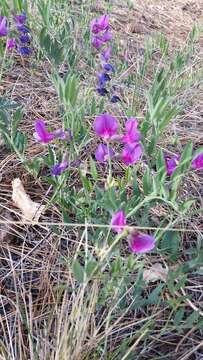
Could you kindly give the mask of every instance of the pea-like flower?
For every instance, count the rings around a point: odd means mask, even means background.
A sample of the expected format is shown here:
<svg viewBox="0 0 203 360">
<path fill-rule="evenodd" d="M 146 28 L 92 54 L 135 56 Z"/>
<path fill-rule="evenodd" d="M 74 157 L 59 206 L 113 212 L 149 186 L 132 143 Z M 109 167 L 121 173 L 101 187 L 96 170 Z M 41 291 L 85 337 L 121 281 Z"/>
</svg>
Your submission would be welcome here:
<svg viewBox="0 0 203 360">
<path fill-rule="evenodd" d="M 118 97 L 120 96 L 114 95 L 113 95 L 110 100 L 111 103 L 116 103 L 121 101 L 122 100 Z"/>
<path fill-rule="evenodd" d="M 142 145 L 138 143 L 134 143 L 132 144 L 126 144 L 124 147 L 121 157 L 122 161 L 128 166 L 128 165 L 132 165 L 139 161 L 140 158 L 142 154 L 143 148 L 142 150 Z"/>
<path fill-rule="evenodd" d="M 67 168 L 69 164 L 68 165 L 68 161 L 64 160 L 66 161 L 63 161 L 60 163 L 54 165 L 51 169 L 51 174 L 54 176 L 58 176 L 62 174 Z"/>
<path fill-rule="evenodd" d="M 99 144 L 99 145 L 96 150 L 95 152 L 95 156 L 96 160 L 102 163 L 104 163 L 110 158 L 108 157 L 112 158 L 114 155 L 115 154 L 113 149 L 104 144 Z"/>
<path fill-rule="evenodd" d="M 54 139 L 54 135 L 53 133 L 48 131 L 46 128 L 44 121 L 39 119 L 40 120 L 36 120 L 35 125 L 35 133 L 33 135 L 36 140 L 44 144 L 46 144 L 50 142 Z"/>
<path fill-rule="evenodd" d="M 134 232 L 130 234 L 128 238 L 129 243 L 130 251 L 134 253 L 145 253 L 151 251 L 155 246 L 155 239 L 154 237 L 147 234 L 135 232 Z"/>
<path fill-rule="evenodd" d="M 7 36 L 8 32 L 8 24 L 7 17 L 5 16 L 0 16 L 0 37 L 2 37 Z"/>
<path fill-rule="evenodd" d="M 23 56 L 30 56 L 32 54 L 32 50 L 28 47 L 24 46 L 18 46 L 17 49 L 18 53 Z"/>
<path fill-rule="evenodd" d="M 109 27 L 109 17 L 108 15 L 104 15 L 99 18 L 97 18 L 93 19 L 90 23 L 90 28 L 93 33 L 96 34 L 100 33 L 100 32 L 108 29 Z"/>
<path fill-rule="evenodd" d="M 105 63 L 103 66 L 104 70 L 108 72 L 115 72 L 115 71 L 114 67 L 110 64 L 109 63 Z"/>
<path fill-rule="evenodd" d="M 125 124 L 126 136 L 125 134 L 122 138 L 122 142 L 129 144 L 131 144 L 137 142 L 141 139 L 141 134 L 139 130 L 137 129 L 138 123 L 136 119 L 132 118 L 128 120 L 127 120 Z"/>
<path fill-rule="evenodd" d="M 103 61 L 108 62 L 110 58 L 112 50 L 112 46 L 110 46 L 112 45 L 108 46 L 102 51 L 101 56 L 102 60 L 105 60 Z"/>
<path fill-rule="evenodd" d="M 114 214 L 111 221 L 112 228 L 115 232 L 120 233 L 122 232 L 124 227 L 126 224 L 126 219 L 125 212 L 122 210 L 120 210 Z"/>
<path fill-rule="evenodd" d="M 180 156 L 178 155 L 174 155 L 173 158 L 170 159 L 166 157 L 165 159 L 167 174 L 169 176 L 171 176 L 174 172 L 175 171 L 180 159 Z"/>
<path fill-rule="evenodd" d="M 24 24 L 26 21 L 26 12 L 24 11 L 23 10 L 22 14 L 18 15 L 14 15 L 14 20 L 17 26 L 18 25 L 24 25 Z"/>
<path fill-rule="evenodd" d="M 96 89 L 97 91 L 100 96 L 104 96 L 108 94 L 108 90 L 106 88 L 102 87 L 99 87 Z"/>
<path fill-rule="evenodd" d="M 113 137 L 117 132 L 119 128 L 119 125 L 117 119 L 113 116 L 109 114 L 105 113 L 107 114 L 104 114 L 97 116 L 94 122 L 94 129 L 97 135 L 102 137 L 107 140 Z"/>
<path fill-rule="evenodd" d="M 201 153 L 194 158 L 192 162 L 192 167 L 195 169 L 200 170 L 198 169 L 203 169 L 203 152 Z"/>
<path fill-rule="evenodd" d="M 11 50 L 15 48 L 16 44 L 16 40 L 13 38 L 11 38 L 7 40 L 7 45 L 6 45 L 8 50 Z"/>
<path fill-rule="evenodd" d="M 108 82 L 111 80 L 110 76 L 106 73 L 97 73 L 98 80 L 99 82 L 99 86 L 102 87 Z"/>
</svg>

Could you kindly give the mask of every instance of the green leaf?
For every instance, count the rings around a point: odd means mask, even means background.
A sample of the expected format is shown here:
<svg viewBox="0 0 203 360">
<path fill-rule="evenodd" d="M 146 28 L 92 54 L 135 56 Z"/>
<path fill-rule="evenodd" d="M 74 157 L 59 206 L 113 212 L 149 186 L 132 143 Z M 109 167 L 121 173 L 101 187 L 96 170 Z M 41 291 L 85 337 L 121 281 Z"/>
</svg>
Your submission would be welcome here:
<svg viewBox="0 0 203 360">
<path fill-rule="evenodd" d="M 191 326 L 195 325 L 193 324 L 196 323 L 200 315 L 198 311 L 193 311 L 187 319 L 184 327 L 189 328 L 189 329 L 193 327 Z"/>
<path fill-rule="evenodd" d="M 96 182 L 98 178 L 97 170 L 96 167 L 95 162 L 92 158 L 91 156 L 90 159 L 90 169 L 92 177 Z"/>
<path fill-rule="evenodd" d="M 149 168 L 147 168 L 144 173 L 142 183 L 143 181 L 143 190 L 145 195 L 147 195 L 153 192 L 153 187 L 152 178 Z"/>
<path fill-rule="evenodd" d="M 162 289 L 164 286 L 164 284 L 160 284 L 152 291 L 147 300 L 147 304 L 153 305 L 151 304 L 156 304 L 159 298 L 160 292 L 161 294 Z"/>
<path fill-rule="evenodd" d="M 179 232 L 175 231 L 172 231 L 168 230 L 170 231 L 166 231 L 162 238 L 161 243 L 161 249 L 168 252 L 173 255 L 175 255 L 178 253 L 179 249 L 180 240 L 181 240 Z"/>
<path fill-rule="evenodd" d="M 95 270 L 97 266 L 97 262 L 95 261 L 88 261 L 85 269 L 86 274 L 88 278 L 92 278 L 91 277 Z"/>
<path fill-rule="evenodd" d="M 185 309 L 186 308 L 182 307 L 176 312 L 174 319 L 174 323 L 176 327 L 180 326 L 180 324 L 183 319 L 185 311 Z"/>
<path fill-rule="evenodd" d="M 79 260 L 75 260 L 72 265 L 72 270 L 75 277 L 78 282 L 82 284 L 84 281 L 85 276 L 84 269 L 80 264 L 78 261 Z"/>
</svg>

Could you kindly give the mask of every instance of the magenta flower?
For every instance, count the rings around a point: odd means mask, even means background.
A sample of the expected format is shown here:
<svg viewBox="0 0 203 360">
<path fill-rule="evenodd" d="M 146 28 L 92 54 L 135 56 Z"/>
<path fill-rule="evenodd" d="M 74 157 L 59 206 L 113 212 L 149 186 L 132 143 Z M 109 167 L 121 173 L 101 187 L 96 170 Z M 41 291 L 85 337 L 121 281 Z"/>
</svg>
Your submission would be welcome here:
<svg viewBox="0 0 203 360">
<path fill-rule="evenodd" d="M 110 156 L 111 159 L 114 155 L 115 154 L 112 148 L 110 146 L 109 149 L 108 149 L 107 145 L 103 144 L 100 144 L 97 148 L 95 152 L 95 156 L 96 160 L 103 163 L 107 161 Z"/>
<path fill-rule="evenodd" d="M 112 34 L 110 32 L 106 31 L 104 34 L 99 37 L 100 40 L 104 43 L 105 43 L 111 40 L 112 38 Z"/>
<path fill-rule="evenodd" d="M 100 32 L 108 29 L 109 27 L 109 17 L 108 15 L 104 15 L 99 18 L 97 18 L 93 19 L 90 23 L 90 28 L 93 33 L 96 34 Z"/>
<path fill-rule="evenodd" d="M 203 169 L 203 152 L 201 153 L 194 158 L 192 162 L 192 167 L 195 169 Z"/>
<path fill-rule="evenodd" d="M 165 160 L 166 164 L 167 175 L 170 176 L 173 174 L 176 169 L 177 166 L 180 159 L 180 156 L 178 155 L 174 155 L 172 159 L 168 159 L 166 156 Z"/>
<path fill-rule="evenodd" d="M 119 125 L 117 119 L 113 116 L 109 114 L 103 114 L 98 116 L 97 116 L 94 122 L 94 129 L 97 135 L 102 137 L 107 140 L 108 139 L 112 138 L 117 132 L 119 128 Z"/>
<path fill-rule="evenodd" d="M 122 142 L 129 144 L 135 143 L 141 139 L 141 134 L 139 130 L 137 128 L 138 124 L 136 119 L 132 118 L 128 120 L 127 120 L 125 124 L 126 135 L 122 137 Z"/>
<path fill-rule="evenodd" d="M 136 163 L 140 158 L 142 154 L 142 148 L 141 144 L 137 143 L 132 143 L 134 144 L 126 144 L 123 150 L 121 158 L 123 162 L 127 165 L 131 165 Z"/>
<path fill-rule="evenodd" d="M 128 238 L 129 242 L 129 245 L 131 252 L 136 253 L 143 253 L 147 252 L 151 250 L 155 247 L 155 239 L 154 237 L 147 234 L 139 233 L 135 232 L 131 234 L 130 234 Z"/>
<path fill-rule="evenodd" d="M 94 36 L 92 40 L 92 47 L 93 45 L 96 49 L 100 49 L 101 45 L 102 47 L 104 43 L 99 37 Z"/>
<path fill-rule="evenodd" d="M 0 16 L 0 37 L 7 36 L 8 32 L 8 24 L 7 17 L 5 16 Z"/>
<path fill-rule="evenodd" d="M 68 161 L 63 161 L 63 162 L 56 164 L 51 168 L 51 174 L 54 176 L 58 176 L 62 174 L 67 168 L 69 164 L 68 165 Z"/>
<path fill-rule="evenodd" d="M 99 36 L 94 36 L 92 40 L 92 44 L 96 49 L 100 49 L 100 47 L 104 45 L 104 44 L 112 39 L 112 36 L 107 30 L 103 35 Z"/>
<path fill-rule="evenodd" d="M 16 42 L 14 38 L 9 38 L 11 39 L 7 39 L 7 45 L 6 45 L 8 50 L 13 50 L 11 49 L 15 48 L 16 44 Z"/>
<path fill-rule="evenodd" d="M 102 61 L 103 60 L 106 62 L 108 62 L 110 58 L 112 50 L 112 46 L 111 45 L 107 47 L 106 47 L 101 54 Z"/>
<path fill-rule="evenodd" d="M 48 143 L 54 139 L 54 134 L 50 132 L 47 131 L 44 121 L 39 119 L 40 120 L 36 120 L 35 125 L 35 133 L 33 135 L 36 140 L 40 142 L 45 144 Z"/>
<path fill-rule="evenodd" d="M 117 212 L 113 215 L 111 222 L 112 228 L 115 232 L 120 233 L 122 232 L 124 227 L 126 224 L 126 219 L 125 212 L 122 210 L 121 210 Z"/>
<path fill-rule="evenodd" d="M 14 20 L 17 26 L 18 25 L 24 25 L 24 24 L 26 20 L 26 12 L 23 11 L 22 14 L 18 15 L 14 15 Z"/>
</svg>

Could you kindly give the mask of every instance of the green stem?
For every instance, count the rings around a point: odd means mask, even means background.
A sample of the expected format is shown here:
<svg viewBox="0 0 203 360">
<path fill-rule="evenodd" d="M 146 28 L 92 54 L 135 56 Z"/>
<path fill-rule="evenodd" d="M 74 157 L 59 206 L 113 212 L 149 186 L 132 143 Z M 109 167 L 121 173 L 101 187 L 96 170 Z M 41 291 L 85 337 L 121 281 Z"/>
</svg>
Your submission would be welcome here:
<svg viewBox="0 0 203 360">
<path fill-rule="evenodd" d="M 178 210 L 174 205 L 172 202 L 166 200 L 161 197 L 157 196 L 149 196 L 147 197 L 133 209 L 127 214 L 126 218 L 128 218 L 132 216 L 146 203 L 153 200 L 160 200 L 166 203 L 171 207 L 177 212 L 178 212 Z"/>
</svg>

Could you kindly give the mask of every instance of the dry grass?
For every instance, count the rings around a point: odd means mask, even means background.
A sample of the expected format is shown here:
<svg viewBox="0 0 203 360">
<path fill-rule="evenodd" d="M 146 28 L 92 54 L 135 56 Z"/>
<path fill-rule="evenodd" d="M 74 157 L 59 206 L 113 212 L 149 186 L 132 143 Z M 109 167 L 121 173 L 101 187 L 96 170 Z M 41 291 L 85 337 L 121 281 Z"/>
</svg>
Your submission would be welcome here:
<svg viewBox="0 0 203 360">
<path fill-rule="evenodd" d="M 117 311 L 122 300 L 117 292 L 112 290 L 112 298 L 107 298 L 105 306 L 100 306 L 100 278 L 95 278 L 87 284 L 79 286 L 73 277 L 70 268 L 70 262 L 81 245 L 85 246 L 87 238 L 87 229 L 72 228 L 60 226 L 60 235 L 56 234 L 53 226 L 43 225 L 34 226 L 27 224 L 17 225 L 8 224 L 5 229 L 1 224 L 2 240 L 0 244 L 0 287 L 1 291 L 0 302 L 0 360 L 23 360 L 48 359 L 52 360 L 107 359 L 115 360 L 134 359 L 202 360 L 203 356 L 202 330 L 195 325 L 177 332 L 173 324 L 171 307 L 159 303 L 132 310 L 130 306 L 136 302 L 131 293 L 134 283 L 135 272 L 131 274 L 131 285 L 127 291 L 128 304 L 123 312 Z M 144 45 L 144 40 L 151 34 L 161 30 L 166 36 L 170 45 L 170 52 L 183 46 L 195 21 L 201 22 L 203 18 L 203 1 L 165 1 L 146 0 L 132 1 L 134 9 L 127 10 L 125 1 L 114 1 L 113 6 L 112 23 L 114 31 L 121 40 L 120 47 L 129 50 L 131 59 L 128 71 L 136 69 L 137 57 L 142 56 L 139 51 Z M 19 58 L 17 66 L 12 66 L 1 82 L 0 89 L 7 97 L 21 103 L 25 113 L 21 127 L 29 137 L 29 145 L 27 155 L 30 159 L 46 151 L 32 140 L 33 124 L 35 118 L 43 118 L 51 125 L 57 127 L 61 120 L 56 92 L 46 73 L 48 64 L 32 67 L 30 61 L 23 63 Z M 33 200 L 44 203 L 48 202 L 46 194 L 49 186 L 40 179 L 34 179 L 24 171 L 18 159 L 2 146 L 1 151 L 0 171 L 1 175 L 0 219 L 12 221 L 21 219 L 17 209 L 13 205 L 11 198 L 11 182 L 16 177 L 20 177 Z M 186 105 L 184 112 L 171 127 L 167 138 L 160 144 L 165 150 L 175 134 L 179 138 L 178 149 L 190 139 L 194 141 L 195 147 L 203 145 L 202 130 L 203 98 L 202 83 L 198 84 L 180 95 Z M 203 283 L 201 274 L 191 273 L 188 277 L 186 287 L 173 296 L 177 298 L 186 292 L 192 301 L 184 303 L 187 315 L 193 310 L 203 311 L 202 293 Z M 186 193 L 190 191 L 199 198 L 200 207 L 202 207 L 202 197 L 203 179 L 202 174 L 192 173 L 182 189 Z M 202 234 L 202 215 L 198 217 L 182 220 L 182 228 L 188 227 Z M 53 206 L 41 218 L 42 222 L 62 222 L 59 210 Z M 188 73 L 192 71 L 194 65 L 198 70 L 201 64 L 203 38 L 199 38 L 199 50 Z M 182 233 L 182 248 L 186 249 L 188 244 L 197 240 L 192 234 Z M 158 261 L 164 264 L 166 259 L 158 256 L 146 256 L 146 267 Z M 158 224 L 166 209 L 154 207 L 152 215 Z M 129 349 L 133 351 L 132 357 L 128 357 L 128 350 L 121 354 L 120 344 L 125 338 Z M 161 301 L 166 302 L 170 297 L 168 290 L 164 290 Z M 150 283 L 145 290 L 147 296 L 155 287 Z M 102 12 L 105 5 L 99 1 L 96 6 L 97 10 Z M 112 279 L 104 272 L 101 277 L 106 276 L 106 282 L 111 283 Z M 184 262 L 188 258 L 183 254 L 179 261 Z M 159 56 L 153 60 L 160 66 Z M 151 80 L 150 75 L 145 80 L 148 84 Z"/>
</svg>

